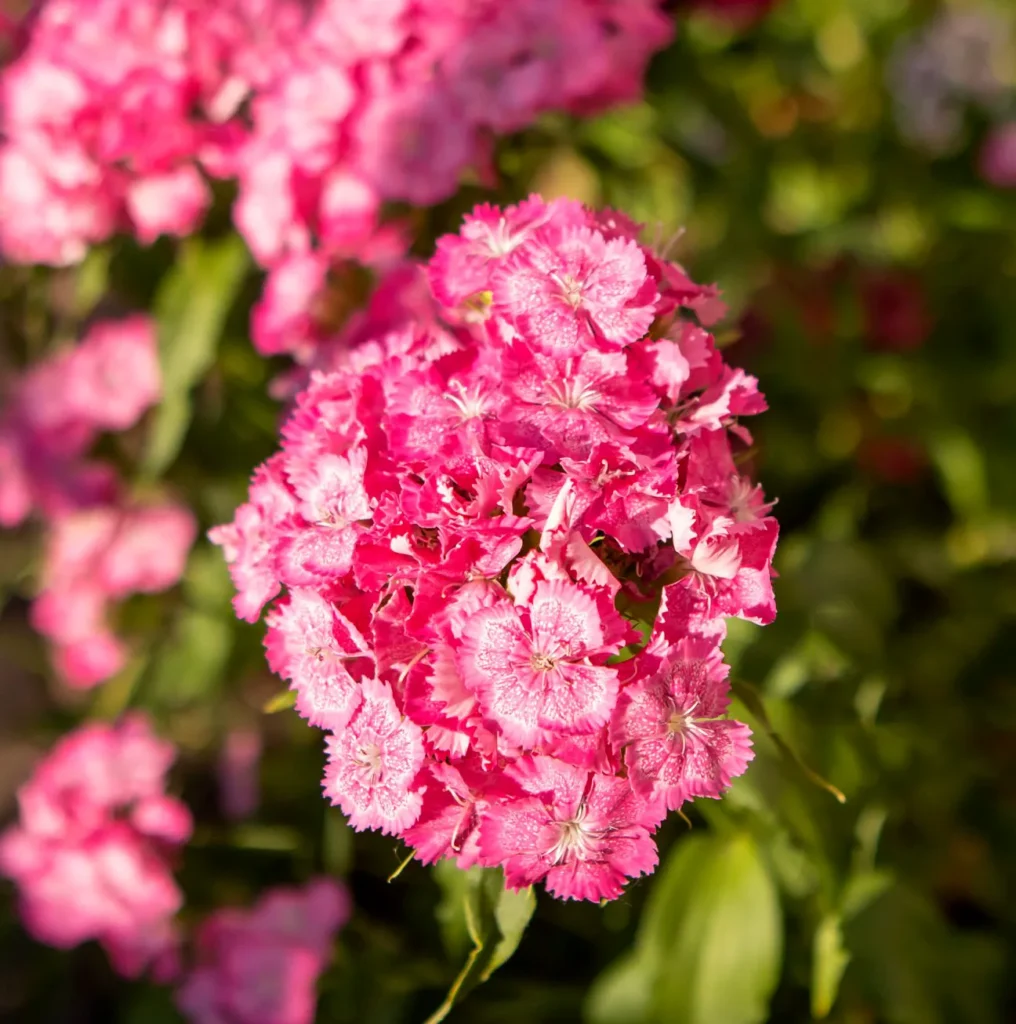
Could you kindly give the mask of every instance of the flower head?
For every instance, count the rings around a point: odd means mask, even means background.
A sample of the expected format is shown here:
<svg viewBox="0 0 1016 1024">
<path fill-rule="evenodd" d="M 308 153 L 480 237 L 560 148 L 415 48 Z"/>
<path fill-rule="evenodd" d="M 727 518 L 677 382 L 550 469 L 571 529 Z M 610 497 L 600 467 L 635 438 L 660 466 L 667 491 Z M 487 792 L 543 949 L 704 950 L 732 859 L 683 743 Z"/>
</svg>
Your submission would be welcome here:
<svg viewBox="0 0 1016 1024">
<path fill-rule="evenodd" d="M 282 431 L 282 449 L 259 470 L 233 524 L 215 529 L 238 588 L 237 611 L 251 619 L 285 587 L 268 616 L 268 661 L 298 692 L 297 712 L 329 731 L 325 792 L 355 826 L 400 836 L 426 864 L 447 856 L 461 865 L 503 866 L 513 888 L 542 880 L 559 897 L 596 900 L 617 897 L 626 881 L 655 866 L 654 829 L 683 800 L 720 795 L 751 758 L 748 728 L 726 718 L 726 675 L 719 650 L 726 615 L 767 623 L 774 614 L 770 573 L 777 528 L 761 490 L 737 468 L 733 452 L 748 436 L 738 420 L 765 408 L 754 378 L 727 367 L 702 321 L 715 314 L 715 293 L 645 249 L 627 218 L 533 197 L 507 211 L 480 206 L 457 235 L 440 240 L 426 277 L 432 292 L 360 322 L 357 344 L 311 375 Z"/>
</svg>

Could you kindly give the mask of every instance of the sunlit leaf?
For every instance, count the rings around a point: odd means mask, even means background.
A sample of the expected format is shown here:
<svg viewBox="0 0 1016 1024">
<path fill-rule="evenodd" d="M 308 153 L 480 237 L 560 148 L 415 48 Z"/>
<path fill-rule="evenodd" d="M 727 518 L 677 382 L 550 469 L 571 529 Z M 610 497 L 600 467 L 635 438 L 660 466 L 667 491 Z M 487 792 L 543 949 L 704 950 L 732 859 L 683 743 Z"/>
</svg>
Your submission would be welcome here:
<svg viewBox="0 0 1016 1024">
<path fill-rule="evenodd" d="M 210 242 L 197 237 L 188 239 L 181 246 L 178 262 L 164 280 L 155 300 L 155 314 L 158 325 L 160 358 L 163 380 L 163 397 L 153 416 L 142 472 L 148 478 L 158 477 L 175 459 L 191 420 L 190 391 L 212 365 L 223 324 L 248 265 L 247 251 L 238 236 L 231 235 L 221 241 Z"/>
</svg>

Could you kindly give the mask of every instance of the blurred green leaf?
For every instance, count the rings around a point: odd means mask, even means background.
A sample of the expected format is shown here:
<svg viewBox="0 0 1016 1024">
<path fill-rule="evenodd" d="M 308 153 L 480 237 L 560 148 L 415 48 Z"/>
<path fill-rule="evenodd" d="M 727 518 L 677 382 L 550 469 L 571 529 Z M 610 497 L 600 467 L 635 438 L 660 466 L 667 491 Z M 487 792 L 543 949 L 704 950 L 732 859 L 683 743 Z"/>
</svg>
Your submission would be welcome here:
<svg viewBox="0 0 1016 1024">
<path fill-rule="evenodd" d="M 297 691 L 290 689 L 281 691 L 265 702 L 262 708 L 263 713 L 268 714 L 275 714 L 294 707 L 297 699 Z"/>
<path fill-rule="evenodd" d="M 181 244 L 178 262 L 164 279 L 155 299 L 154 310 L 158 325 L 160 358 L 163 378 L 163 398 L 153 415 L 147 449 L 140 469 L 147 480 L 158 477 L 175 459 L 188 429 L 192 415 L 190 391 L 213 364 L 223 324 L 249 264 L 245 247 L 238 236 L 230 235 L 222 240 L 210 241 L 197 237 L 187 239 Z"/>
<path fill-rule="evenodd" d="M 828 1015 L 836 999 L 842 978 L 850 959 L 850 955 L 845 948 L 839 915 L 831 914 L 823 918 L 816 929 L 813 940 L 813 954 L 811 997 L 811 1012 L 816 1019 L 823 1019 Z"/>
<path fill-rule="evenodd" d="M 233 631 L 230 624 L 217 617 L 195 609 L 184 609 L 174 625 L 170 639 L 163 647 L 156 661 L 151 687 L 156 699 L 166 704 L 179 706 L 190 702 L 209 698 L 219 683 L 233 644 Z"/>
<path fill-rule="evenodd" d="M 782 960 L 782 919 L 776 888 L 753 838 L 745 833 L 688 836 L 677 845 L 655 881 L 640 924 L 634 952 L 609 968 L 593 986 L 586 1008 L 586 1019 L 594 1024 L 704 1024 L 758 1024 L 768 1016 L 768 1004 L 779 977 Z"/>
<path fill-rule="evenodd" d="M 779 735 L 771 723 L 761 696 L 753 686 L 743 681 L 734 681 L 731 688 L 733 693 L 746 707 L 776 746 L 785 760 L 816 785 L 830 793 L 840 803 L 846 803 L 846 796 L 835 786 L 809 767 Z"/>
</svg>

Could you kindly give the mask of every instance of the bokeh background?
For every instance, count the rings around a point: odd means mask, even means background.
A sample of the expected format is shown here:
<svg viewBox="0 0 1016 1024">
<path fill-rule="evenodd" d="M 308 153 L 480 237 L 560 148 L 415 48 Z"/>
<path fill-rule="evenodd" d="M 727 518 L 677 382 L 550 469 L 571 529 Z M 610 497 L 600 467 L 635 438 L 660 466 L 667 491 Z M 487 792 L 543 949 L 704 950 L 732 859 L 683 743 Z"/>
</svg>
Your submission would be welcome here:
<svg viewBox="0 0 1016 1024">
<path fill-rule="evenodd" d="M 698 279 L 717 281 L 731 309 L 719 331 L 728 361 L 758 375 L 771 409 L 754 424 L 753 467 L 780 519 L 776 624 L 764 629 L 732 622 L 727 644 L 743 718 L 755 728 L 757 758 L 725 799 L 668 822 L 660 836 L 661 868 L 607 907 L 564 904 L 543 897 L 514 957 L 450 1015 L 453 1023 L 724 1024 L 826 1020 L 847 1024 L 998 1024 L 1016 1018 L 1016 677 L 1016 141 L 1005 146 L 1005 125 L 1016 122 L 1016 7 L 1009 3 L 884 0 L 787 0 L 729 18 L 677 4 L 678 39 L 652 62 L 644 102 L 584 122 L 554 115 L 496 145 L 497 192 L 467 182 L 447 204 L 413 214 L 420 254 L 478 200 L 512 201 L 534 191 L 616 206 L 645 224 Z M 93 694 L 70 693 L 51 680 L 45 648 L 26 622 L 40 548 L 30 525 L 0 535 L 0 815 L 14 815 L 14 791 L 52 741 L 81 717 L 111 718 L 130 705 L 147 709 L 183 752 L 175 781 L 198 820 L 179 873 L 193 919 L 224 902 L 247 902 L 265 886 L 330 872 L 347 878 L 357 908 L 321 985 L 320 1022 L 418 1023 L 438 1005 L 470 947 L 461 912 L 462 877 L 410 864 L 389 883 L 406 852 L 381 835 L 352 833 L 320 796 L 321 740 L 287 709 L 265 712 L 282 686 L 265 667 L 260 628 L 235 621 L 222 556 L 203 540 L 193 549 L 182 584 L 165 594 L 134 598 L 118 611 L 134 653 L 127 670 Z M 260 280 L 253 268 L 230 292 L 205 271 L 199 283 L 222 300 L 206 304 L 181 356 L 208 367 L 193 390 L 190 419 L 164 480 L 190 503 L 204 528 L 229 519 L 245 496 L 249 470 L 273 451 L 280 408 L 268 388 L 285 366 L 252 351 L 247 322 Z M 96 249 L 79 269 L 0 267 L 1 371 L 14 371 L 44 351 L 51 337 L 103 309 L 146 308 L 174 317 L 167 281 L 188 273 L 186 252 L 164 239 L 146 249 L 124 239 Z M 21 929 L 8 885 L 0 897 L 0 1018 L 14 1022 L 165 1024 L 179 1020 L 167 989 L 117 978 L 94 946 L 61 953 L 34 943 Z M 108 455 L 126 468 L 136 463 L 143 427 L 109 440 Z M 230 244 L 226 194 L 202 231 L 206 246 Z M 222 794 L 239 786 L 256 813 L 233 822 Z M 364 283 L 354 274 L 338 285 L 339 308 L 355 303 Z"/>
</svg>

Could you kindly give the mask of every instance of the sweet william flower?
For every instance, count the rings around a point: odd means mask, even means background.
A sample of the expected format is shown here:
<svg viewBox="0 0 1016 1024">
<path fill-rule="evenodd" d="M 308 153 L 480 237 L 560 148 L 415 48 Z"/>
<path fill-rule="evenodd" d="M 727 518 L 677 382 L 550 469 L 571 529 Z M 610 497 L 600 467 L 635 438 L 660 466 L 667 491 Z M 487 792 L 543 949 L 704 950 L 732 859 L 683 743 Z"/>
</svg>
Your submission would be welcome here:
<svg viewBox="0 0 1016 1024">
<path fill-rule="evenodd" d="M 507 741 L 531 748 L 557 733 L 592 732 L 604 725 L 616 700 L 618 683 L 616 669 L 594 662 L 617 652 L 624 634 L 622 622 L 609 605 L 601 610 L 595 597 L 574 584 L 553 580 L 537 584 L 531 603 L 521 608 L 505 603 L 476 612 L 467 621 L 458 657 L 466 686 L 477 694 L 483 712 L 496 722 Z"/>
<path fill-rule="evenodd" d="M 678 808 L 686 801 L 700 797 L 718 797 L 734 777 L 742 773 L 753 756 L 748 727 L 726 717 L 727 668 L 718 647 L 707 639 L 691 637 L 672 646 L 656 673 L 626 687 L 620 695 L 611 725 L 611 740 L 615 748 L 623 751 L 633 791 L 645 797 L 662 799 L 669 810 Z"/>
<path fill-rule="evenodd" d="M 312 1024 L 316 1007 L 316 980 L 328 964 L 333 938 L 349 918 L 351 910 L 348 893 L 340 883 L 330 878 L 315 878 L 301 889 L 280 887 L 269 890 L 254 907 L 245 910 L 229 908 L 216 911 L 198 928 L 196 963 L 176 993 L 176 1005 L 192 1024 Z"/>
<path fill-rule="evenodd" d="M 649 831 L 661 817 L 654 806 L 638 797 L 623 779 L 587 771 L 546 756 L 525 756 L 506 771 L 506 777 L 523 791 L 520 797 L 491 804 L 484 813 L 480 829 L 480 851 L 485 863 L 502 863 L 508 888 L 518 889 L 543 880 L 549 892 L 563 898 L 597 900 L 619 897 L 626 879 L 651 872 L 659 859 Z"/>
<path fill-rule="evenodd" d="M 346 349 L 335 349 L 295 398 L 278 453 L 259 469 L 233 523 L 213 530 L 237 583 L 237 613 L 253 621 L 269 600 L 267 651 L 270 665 L 297 690 L 297 712 L 328 731 L 324 792 L 357 827 L 399 836 L 425 864 L 448 857 L 462 866 L 502 867 L 512 888 L 541 882 L 559 898 L 610 899 L 657 863 L 653 834 L 668 812 L 688 800 L 720 796 L 752 756 L 748 728 L 727 718 L 727 678 L 720 651 L 726 615 L 767 623 L 775 613 L 770 576 L 777 531 L 770 503 L 733 457 L 750 439 L 740 420 L 765 408 L 755 378 L 727 366 L 706 327 L 716 313 L 716 294 L 639 243 L 637 226 L 622 215 L 534 197 L 506 210 L 479 206 L 458 235 L 442 238 L 424 274 L 403 268 L 359 320 Z"/>
<path fill-rule="evenodd" d="M 173 851 L 190 837 L 191 821 L 185 805 L 165 793 L 165 777 L 175 755 L 171 745 L 156 738 L 143 715 L 132 714 L 117 725 L 86 725 L 62 738 L 18 792 L 19 821 L 0 836 L 0 871 L 15 881 L 19 891 L 21 916 L 28 931 L 41 941 L 65 949 L 94 938 L 106 948 L 117 971 L 133 977 L 150 965 L 158 972 L 172 969 L 176 940 L 173 918 L 183 901 L 169 868 Z"/>
<path fill-rule="evenodd" d="M 361 701 L 348 724 L 328 740 L 329 760 L 324 782 L 325 794 L 348 815 L 351 825 L 358 830 L 373 828 L 388 834 L 397 834 L 414 823 L 419 814 L 422 796 L 411 788 L 424 759 L 422 732 L 416 724 L 402 716 L 388 685 L 367 679 L 362 685 Z"/>
</svg>

